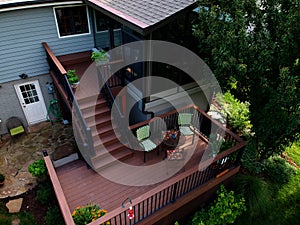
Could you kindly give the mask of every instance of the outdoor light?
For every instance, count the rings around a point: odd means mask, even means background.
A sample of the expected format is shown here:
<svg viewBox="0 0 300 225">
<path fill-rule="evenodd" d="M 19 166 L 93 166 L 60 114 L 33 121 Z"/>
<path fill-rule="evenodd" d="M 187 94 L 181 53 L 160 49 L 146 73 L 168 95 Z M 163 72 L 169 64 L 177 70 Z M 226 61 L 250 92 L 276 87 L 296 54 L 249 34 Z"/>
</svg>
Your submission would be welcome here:
<svg viewBox="0 0 300 225">
<path fill-rule="evenodd" d="M 21 77 L 19 78 L 25 79 L 29 76 L 28 75 L 24 73 L 18 76 Z"/>
<path fill-rule="evenodd" d="M 125 208 L 125 203 L 128 199 L 130 204 L 129 206 L 128 213 L 127 215 L 130 220 L 132 220 L 134 217 L 134 211 L 132 205 L 132 200 L 129 198 L 128 198 L 124 200 L 122 204 L 122 207 Z"/>
</svg>

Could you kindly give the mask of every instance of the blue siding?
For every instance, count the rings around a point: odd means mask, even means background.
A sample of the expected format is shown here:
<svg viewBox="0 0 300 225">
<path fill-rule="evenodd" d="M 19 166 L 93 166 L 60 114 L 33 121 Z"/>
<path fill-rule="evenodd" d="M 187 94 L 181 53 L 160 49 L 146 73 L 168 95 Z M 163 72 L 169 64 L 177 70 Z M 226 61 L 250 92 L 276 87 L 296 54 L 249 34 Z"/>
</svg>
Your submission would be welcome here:
<svg viewBox="0 0 300 225">
<path fill-rule="evenodd" d="M 58 38 L 54 15 L 52 7 L 45 7 L 43 8 L 39 8 L 4 12 L 0 13 L 0 83 L 2 83 L 14 80 L 19 79 L 18 75 L 25 73 L 32 76 L 47 74 L 49 69 L 45 56 L 45 52 L 41 44 L 43 42 L 47 42 L 50 47 L 56 55 L 60 55 L 90 50 L 94 47 L 93 34 L 76 36 L 72 37 Z"/>
</svg>

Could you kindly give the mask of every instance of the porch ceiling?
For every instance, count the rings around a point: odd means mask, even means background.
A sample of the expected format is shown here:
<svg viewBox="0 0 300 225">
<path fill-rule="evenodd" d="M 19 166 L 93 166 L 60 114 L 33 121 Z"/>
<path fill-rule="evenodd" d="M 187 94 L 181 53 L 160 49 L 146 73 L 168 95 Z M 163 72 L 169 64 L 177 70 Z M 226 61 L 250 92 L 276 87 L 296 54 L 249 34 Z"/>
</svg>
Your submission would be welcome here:
<svg viewBox="0 0 300 225">
<path fill-rule="evenodd" d="M 196 0 L 134 0 L 86 0 L 85 2 L 89 5 L 96 8 L 103 13 L 116 20 L 130 27 L 140 33 L 145 34 L 154 30 L 169 19 L 175 18 L 175 15 L 183 11 L 188 8 L 196 5 Z"/>
</svg>

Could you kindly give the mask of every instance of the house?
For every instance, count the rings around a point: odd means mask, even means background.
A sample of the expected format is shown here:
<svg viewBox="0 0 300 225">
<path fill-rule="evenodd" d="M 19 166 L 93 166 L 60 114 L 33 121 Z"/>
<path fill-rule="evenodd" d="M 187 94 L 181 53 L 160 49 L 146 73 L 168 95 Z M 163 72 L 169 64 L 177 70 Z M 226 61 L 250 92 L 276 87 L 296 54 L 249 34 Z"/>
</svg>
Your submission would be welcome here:
<svg viewBox="0 0 300 225">
<path fill-rule="evenodd" d="M 195 0 L 158 0 L 146 1 L 136 0 L 36 1 L 0 0 L 1 62 L 0 76 L 1 90 L 1 122 L 13 115 L 20 117 L 28 126 L 48 119 L 48 110 L 52 99 L 57 99 L 64 120 L 72 121 L 76 142 L 83 160 L 76 161 L 55 169 L 49 157 L 45 152 L 45 160 L 66 224 L 72 224 L 71 212 L 77 205 L 95 201 L 101 202 L 111 212 L 93 224 L 101 224 L 109 220 L 112 224 L 141 223 L 152 224 L 166 222 L 169 215 L 172 220 L 176 219 L 176 212 L 188 204 L 191 211 L 201 196 L 238 172 L 241 155 L 246 143 L 221 124 L 207 115 L 213 93 L 209 84 L 204 82 L 199 86 L 196 78 L 187 75 L 192 66 L 203 66 L 202 62 L 193 65 L 195 54 L 190 51 L 185 56 L 183 48 L 174 44 L 161 46 L 156 40 L 168 41 L 190 49 L 195 45 L 191 30 L 191 22 L 195 16 L 194 10 L 197 6 Z M 190 157 L 185 157 L 183 166 L 170 172 L 165 169 L 167 162 L 156 156 L 156 152 L 138 151 L 140 147 L 134 135 L 140 127 L 150 125 L 152 133 L 158 140 L 157 155 L 161 154 L 162 131 L 178 128 L 180 112 L 193 115 L 189 124 L 194 136 L 186 137 L 180 149 Z M 212 131 L 232 144 L 229 149 L 212 158 L 205 152 L 214 144 L 211 135 Z M 128 222 L 125 209 L 121 209 L 122 198 L 131 197 L 136 219 Z M 79 87 L 75 88 L 71 86 L 66 74 L 69 69 L 75 69 L 80 79 Z M 106 51 L 106 62 L 99 66 L 91 60 L 92 53 L 102 50 Z M 174 81 L 166 86 L 164 82 L 155 81 L 155 77 Z M 165 60 L 151 60 L 153 56 L 165 56 Z M 149 173 L 151 167 L 158 176 L 147 177 Z M 6 127 L 1 125 L 1 133 L 7 132 Z M 186 95 L 194 104 L 186 103 Z M 205 161 L 198 161 L 204 155 Z M 74 181 L 84 181 L 81 185 Z M 207 81 L 203 75 L 200 80 Z M 178 68 L 176 62 L 182 63 Z"/>
</svg>

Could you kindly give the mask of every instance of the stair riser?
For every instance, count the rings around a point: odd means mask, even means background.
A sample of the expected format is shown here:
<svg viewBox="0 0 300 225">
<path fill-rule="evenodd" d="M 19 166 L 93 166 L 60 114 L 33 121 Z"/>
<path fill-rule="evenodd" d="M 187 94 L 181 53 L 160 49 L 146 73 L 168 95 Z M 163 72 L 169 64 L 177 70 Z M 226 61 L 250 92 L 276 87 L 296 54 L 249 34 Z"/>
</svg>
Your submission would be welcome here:
<svg viewBox="0 0 300 225">
<path fill-rule="evenodd" d="M 84 104 L 86 104 L 92 102 L 97 102 L 98 100 L 103 99 L 103 95 L 100 93 L 98 95 L 94 95 L 85 97 L 78 99 L 77 100 L 79 105 Z"/>
<path fill-rule="evenodd" d="M 119 142 L 119 139 L 115 137 L 116 138 L 108 139 L 103 139 L 102 137 L 101 142 L 100 144 L 97 137 L 94 137 L 94 143 L 96 148 L 97 146 L 97 145 L 101 144 L 107 146 L 111 145 L 115 143 Z"/>
<path fill-rule="evenodd" d="M 111 124 L 111 122 L 109 121 L 105 121 L 98 123 L 100 122 L 96 122 L 98 121 L 94 119 L 89 119 L 91 120 L 86 121 L 88 126 L 89 127 L 93 130 L 95 130 L 96 132 L 97 128 L 95 128 L 99 126 L 101 127 L 105 127 Z"/>
<path fill-rule="evenodd" d="M 92 162 L 94 167 L 94 171 L 95 170 L 98 172 L 104 169 L 114 165 L 119 162 L 117 161 L 120 160 L 125 160 L 133 156 L 131 155 L 133 154 L 128 154 L 124 156 L 119 158 L 118 160 L 114 160 L 107 163 L 103 163 L 102 164 L 101 159 L 99 160 L 98 161 L 96 157 L 95 159 L 96 160 Z"/>
<path fill-rule="evenodd" d="M 85 114 L 98 114 L 110 112 L 110 111 L 106 106 L 106 104 L 104 104 L 102 105 L 92 106 L 87 108 L 81 109 L 82 113 Z"/>
<path fill-rule="evenodd" d="M 87 123 L 91 123 L 95 124 L 96 121 L 104 117 L 108 117 L 109 116 L 110 118 L 110 113 L 108 110 L 107 112 L 103 112 L 95 115 L 94 113 L 94 115 L 90 114 L 86 115 L 88 114 L 83 114 L 83 116 L 85 119 Z"/>
</svg>

